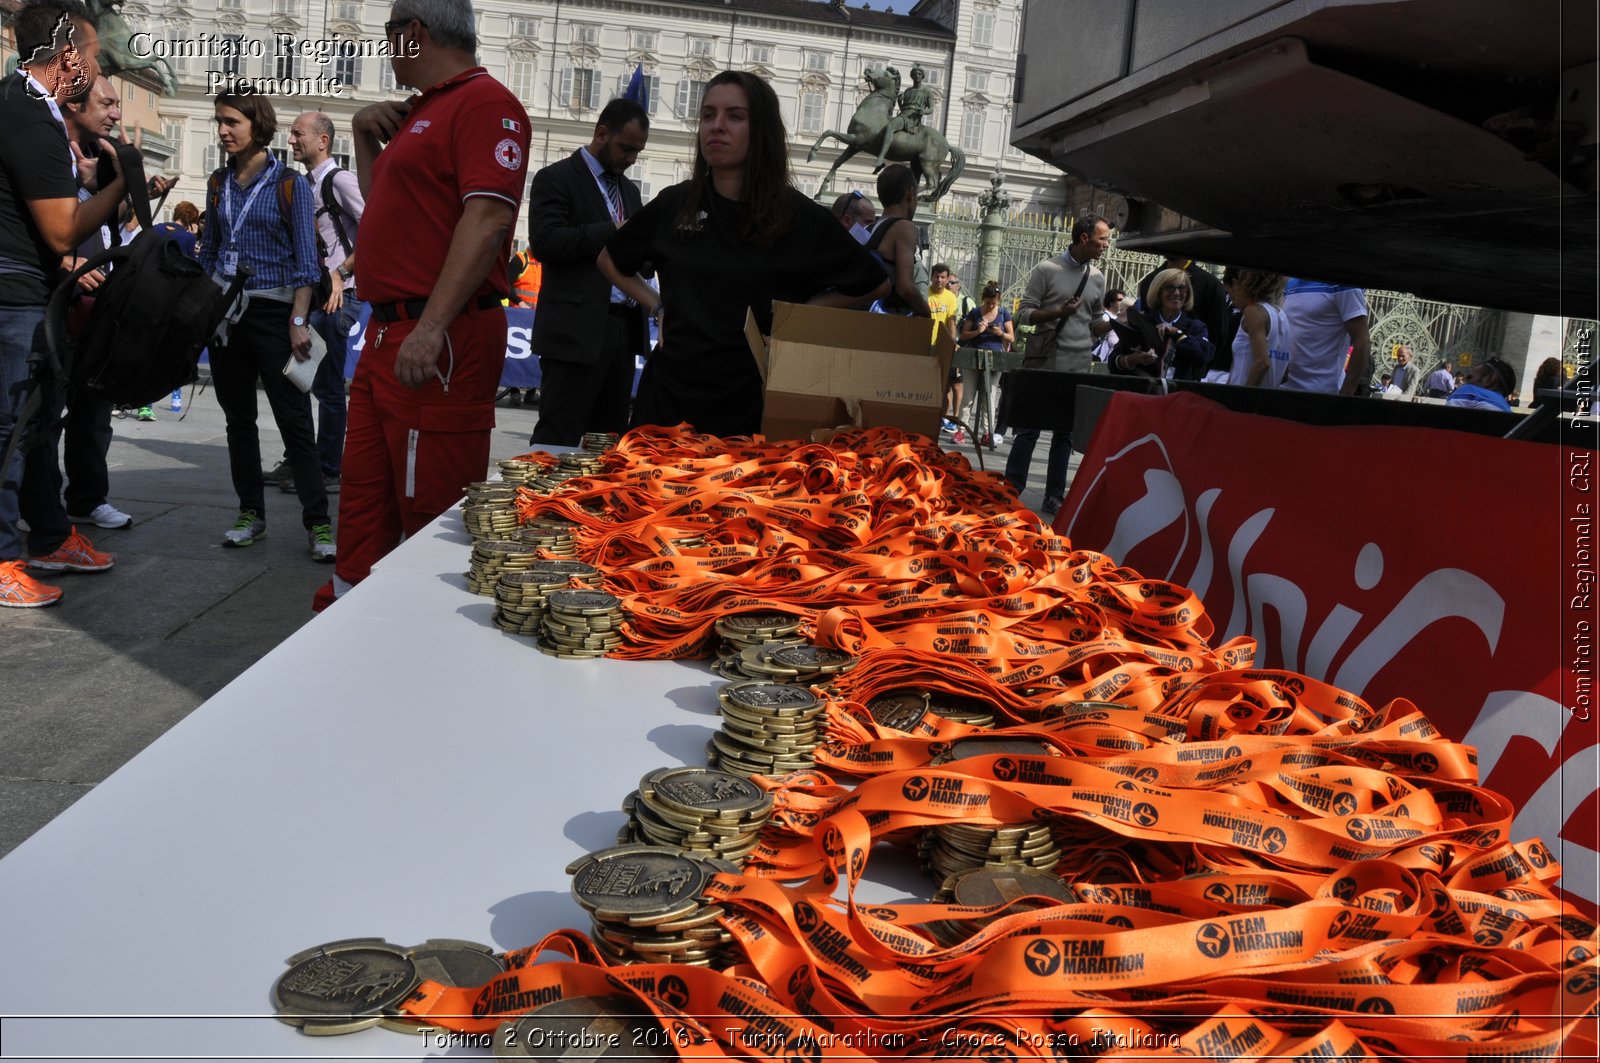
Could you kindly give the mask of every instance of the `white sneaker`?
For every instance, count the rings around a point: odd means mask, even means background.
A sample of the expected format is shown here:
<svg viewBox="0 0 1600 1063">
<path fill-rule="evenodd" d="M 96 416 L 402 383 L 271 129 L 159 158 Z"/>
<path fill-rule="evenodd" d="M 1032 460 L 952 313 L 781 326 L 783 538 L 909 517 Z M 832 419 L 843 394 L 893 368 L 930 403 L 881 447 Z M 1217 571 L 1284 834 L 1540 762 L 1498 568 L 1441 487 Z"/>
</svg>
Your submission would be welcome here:
<svg viewBox="0 0 1600 1063">
<path fill-rule="evenodd" d="M 108 529 L 122 529 L 132 526 L 133 518 L 129 515 L 120 511 L 108 503 L 103 503 L 85 515 L 68 514 L 69 518 L 72 522 L 85 524 L 92 523 L 101 528 Z"/>
</svg>

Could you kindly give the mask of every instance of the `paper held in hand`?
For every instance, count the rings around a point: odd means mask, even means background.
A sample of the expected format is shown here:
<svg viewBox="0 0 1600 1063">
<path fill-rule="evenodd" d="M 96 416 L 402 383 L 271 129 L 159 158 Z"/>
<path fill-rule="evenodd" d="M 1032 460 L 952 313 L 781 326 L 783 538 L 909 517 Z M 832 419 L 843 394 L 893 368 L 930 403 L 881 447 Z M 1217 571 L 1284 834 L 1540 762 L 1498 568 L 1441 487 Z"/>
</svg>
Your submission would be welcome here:
<svg viewBox="0 0 1600 1063">
<path fill-rule="evenodd" d="M 283 375 L 303 393 L 309 393 L 319 365 L 327 352 L 325 340 L 316 330 L 310 330 L 311 348 L 309 359 L 298 361 L 291 353 L 283 369 Z"/>
</svg>

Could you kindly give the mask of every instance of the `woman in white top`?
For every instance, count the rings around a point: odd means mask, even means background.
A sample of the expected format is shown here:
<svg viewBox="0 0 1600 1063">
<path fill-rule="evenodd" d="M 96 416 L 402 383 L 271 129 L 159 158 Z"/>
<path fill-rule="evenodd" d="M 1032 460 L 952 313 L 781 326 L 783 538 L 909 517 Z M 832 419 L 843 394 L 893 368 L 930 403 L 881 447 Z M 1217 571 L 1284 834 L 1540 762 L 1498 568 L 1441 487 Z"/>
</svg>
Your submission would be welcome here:
<svg viewBox="0 0 1600 1063">
<path fill-rule="evenodd" d="M 1291 348 L 1290 325 L 1279 305 L 1284 293 L 1286 279 L 1283 275 L 1229 266 L 1223 272 L 1223 282 L 1231 300 L 1243 313 L 1232 347 L 1233 357 L 1228 384 L 1276 388 L 1281 384 L 1289 363 Z"/>
</svg>

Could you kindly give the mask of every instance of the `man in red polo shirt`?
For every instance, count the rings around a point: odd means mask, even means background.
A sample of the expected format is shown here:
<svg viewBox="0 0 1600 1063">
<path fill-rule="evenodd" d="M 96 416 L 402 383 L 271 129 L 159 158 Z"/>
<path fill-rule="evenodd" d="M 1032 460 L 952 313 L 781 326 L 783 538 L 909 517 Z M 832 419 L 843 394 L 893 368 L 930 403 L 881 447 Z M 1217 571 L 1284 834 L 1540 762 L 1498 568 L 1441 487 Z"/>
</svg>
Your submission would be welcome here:
<svg viewBox="0 0 1600 1063">
<path fill-rule="evenodd" d="M 397 83 L 427 87 L 407 101 L 377 103 L 356 113 L 352 125 L 358 176 L 367 203 L 361 226 L 360 290 L 373 306 L 363 351 L 352 385 L 343 469 L 339 551 L 333 579 L 316 594 L 314 608 L 320 610 L 367 576 L 375 562 L 455 503 L 467 484 L 486 476 L 494 417 L 493 404 L 505 354 L 504 299 L 510 294 L 505 270 L 524 186 L 529 132 L 526 111 L 514 95 L 476 63 L 475 17 L 469 0 L 398 0 L 385 27 Z"/>
</svg>

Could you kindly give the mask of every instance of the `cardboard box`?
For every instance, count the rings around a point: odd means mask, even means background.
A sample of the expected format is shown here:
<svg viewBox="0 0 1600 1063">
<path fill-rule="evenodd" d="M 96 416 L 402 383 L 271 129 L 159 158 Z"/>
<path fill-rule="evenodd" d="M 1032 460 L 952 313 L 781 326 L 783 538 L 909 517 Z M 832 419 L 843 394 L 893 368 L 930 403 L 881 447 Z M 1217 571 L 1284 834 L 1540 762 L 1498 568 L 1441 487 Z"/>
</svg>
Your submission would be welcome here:
<svg viewBox="0 0 1600 1063">
<path fill-rule="evenodd" d="M 894 427 L 938 439 L 954 343 L 946 334 L 930 346 L 930 320 L 786 303 L 775 303 L 771 337 L 762 336 L 752 313 L 747 314 L 746 335 L 764 381 L 765 403 L 761 432 L 770 439 L 816 439 L 839 427 Z"/>
</svg>

